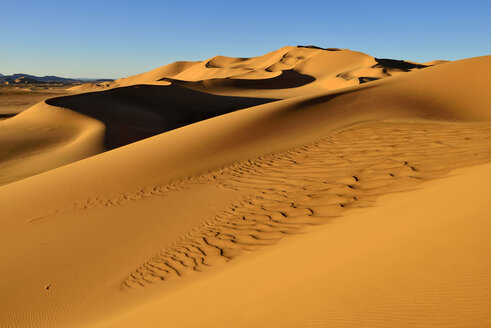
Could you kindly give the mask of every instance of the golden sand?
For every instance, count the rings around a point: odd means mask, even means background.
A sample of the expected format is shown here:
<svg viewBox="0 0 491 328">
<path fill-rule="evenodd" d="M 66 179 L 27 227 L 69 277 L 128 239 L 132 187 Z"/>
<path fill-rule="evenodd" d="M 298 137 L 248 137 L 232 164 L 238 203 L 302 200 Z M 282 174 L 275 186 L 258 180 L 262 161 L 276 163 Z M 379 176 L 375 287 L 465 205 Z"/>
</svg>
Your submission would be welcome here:
<svg viewBox="0 0 491 328">
<path fill-rule="evenodd" d="M 286 47 L 255 58 L 214 57 L 203 62 L 177 62 L 143 74 L 97 85 L 89 84 L 73 87 L 70 95 L 45 100 L 13 117 L 0 121 L 0 271 L 0 327 L 489 327 L 491 323 L 491 229 L 489 196 L 491 189 L 491 56 L 448 62 L 435 61 L 423 64 L 382 60 L 351 50 Z"/>
</svg>

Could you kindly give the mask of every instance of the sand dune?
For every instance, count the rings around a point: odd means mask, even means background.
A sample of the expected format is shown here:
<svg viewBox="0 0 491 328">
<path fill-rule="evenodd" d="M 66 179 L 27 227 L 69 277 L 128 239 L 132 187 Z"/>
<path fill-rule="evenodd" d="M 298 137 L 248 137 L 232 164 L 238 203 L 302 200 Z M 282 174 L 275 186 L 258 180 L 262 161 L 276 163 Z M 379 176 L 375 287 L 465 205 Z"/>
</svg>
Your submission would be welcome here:
<svg viewBox="0 0 491 328">
<path fill-rule="evenodd" d="M 42 102 L 17 115 L 0 123 L 0 175 L 0 184 L 4 184 L 30 176 L 97 154 L 104 150 L 103 140 L 105 127 L 102 123 L 89 117 L 71 111 L 61 110 L 55 110 Z"/>
<path fill-rule="evenodd" d="M 490 164 L 462 172 L 457 176 L 428 185 L 422 190 L 383 198 L 377 207 L 350 212 L 341 219 L 333 219 L 327 225 L 303 235 L 297 235 L 266 250 L 249 254 L 241 261 L 233 261 L 221 270 L 179 288 L 169 290 L 160 297 L 155 297 L 96 323 L 90 323 L 90 327 L 174 326 L 193 327 L 211 326 L 220 327 L 249 327 L 253 325 L 274 327 L 487 327 L 491 322 L 489 313 L 491 285 L 489 276 L 490 264 L 489 217 L 487 213 L 488 195 L 491 191 Z M 153 271 L 161 272 L 162 264 L 158 262 Z"/>
<path fill-rule="evenodd" d="M 351 92 L 348 86 L 359 88 L 366 82 L 426 67 L 425 65 L 401 61 L 377 59 L 361 53 L 348 50 L 330 51 L 312 48 L 286 47 L 260 57 L 241 59 L 218 56 L 206 61 L 194 63 L 178 62 L 141 75 L 106 83 L 110 90 L 99 88 L 103 93 L 90 93 L 51 99 L 44 104 L 32 108 L 16 121 L 21 122 L 26 119 L 31 125 L 30 114 L 36 116 L 36 110 L 53 108 L 76 111 L 99 121 L 105 127 L 103 139 L 91 138 L 91 150 L 82 152 L 65 145 L 61 151 L 67 153 L 39 165 L 34 164 L 33 154 L 42 152 L 42 147 L 34 152 L 21 150 L 16 151 L 36 169 L 24 168 L 20 166 L 14 170 L 0 168 L 0 180 L 4 183 L 9 182 L 67 164 L 102 151 L 114 148 L 170 130 L 178 127 L 239 109 L 299 95 L 310 98 L 322 94 L 332 96 Z M 275 76 L 260 79 L 248 77 L 244 79 L 234 73 L 237 69 L 241 71 L 246 68 L 250 75 L 259 72 L 271 73 Z M 221 76 L 227 73 L 229 77 L 200 80 L 205 75 Z M 89 84 L 72 88 L 80 91 L 93 88 Z M 58 136 L 54 134 L 47 139 L 58 140 Z M 32 129 L 45 128 L 34 123 Z M 24 142 L 21 137 L 16 143 L 20 145 Z M 0 163 L 9 160 L 0 158 Z M 189 80 L 182 80 L 184 75 Z M 15 124 L 9 123 L 14 128 Z"/>
<path fill-rule="evenodd" d="M 101 85 L 85 85 L 71 91 L 84 93 L 50 99 L 0 123 L 0 143 L 13 146 L 0 155 L 0 204 L 2 211 L 0 235 L 2 284 L 0 327 L 158 327 L 162 326 L 273 327 L 468 327 L 487 327 L 491 322 L 489 296 L 490 288 L 488 202 L 491 154 L 490 56 L 451 62 L 418 63 L 377 59 L 355 51 L 309 47 L 286 47 L 256 58 L 215 57 L 202 62 L 178 62 L 146 73 Z"/>
<path fill-rule="evenodd" d="M 4 184 L 76 161 L 103 151 L 115 148 L 189 124 L 233 111 L 281 99 L 326 92 L 390 76 L 395 70 L 399 73 L 427 66 L 402 61 L 380 60 L 364 54 L 348 50 L 333 51 L 302 47 L 285 47 L 275 51 L 255 58 L 234 58 L 219 56 L 200 62 L 177 62 L 143 74 L 97 85 L 92 83 L 71 88 L 72 92 L 92 92 L 50 99 L 43 104 L 38 104 L 14 120 L 4 124 L 8 138 L 0 142 L 6 145 L 7 153 L 0 157 L 0 184 Z M 91 135 L 81 151 L 78 143 L 68 142 L 74 138 L 72 129 L 75 125 L 79 131 L 90 118 L 95 119 L 100 127 L 96 129 L 88 128 L 84 135 Z M 34 131 L 43 131 L 38 142 L 30 142 L 37 132 L 32 136 L 26 136 L 23 129 L 27 126 Z M 88 119 L 81 119 L 79 125 L 78 116 L 68 113 L 66 109 L 85 115 Z M 47 122 L 36 119 L 47 111 L 51 112 Z M 60 128 L 67 132 L 62 134 Z M 47 146 L 51 151 L 45 152 Z"/>
<path fill-rule="evenodd" d="M 106 149 L 111 149 L 192 123 L 237 110 L 273 101 L 276 99 L 218 96 L 192 90 L 176 85 L 159 86 L 155 85 L 137 85 L 135 86 L 123 87 L 100 92 L 55 98 L 45 101 L 48 105 L 61 108 L 67 108 L 98 120 L 105 124 L 106 130 L 105 141 Z"/>
<path fill-rule="evenodd" d="M 309 93 L 342 88 L 434 65 L 437 63 L 419 64 L 402 61 L 378 59 L 362 53 L 344 49 L 326 50 L 313 47 L 285 47 L 259 57 L 247 58 L 234 58 L 222 56 L 217 56 L 201 62 L 177 62 L 146 73 L 101 84 L 86 84 L 69 89 L 75 92 L 99 91 L 104 89 L 139 84 L 154 84 L 160 81 L 171 81 L 175 84 L 179 83 L 188 87 L 216 94 L 237 95 L 250 95 L 273 98 L 288 98 Z"/>
</svg>

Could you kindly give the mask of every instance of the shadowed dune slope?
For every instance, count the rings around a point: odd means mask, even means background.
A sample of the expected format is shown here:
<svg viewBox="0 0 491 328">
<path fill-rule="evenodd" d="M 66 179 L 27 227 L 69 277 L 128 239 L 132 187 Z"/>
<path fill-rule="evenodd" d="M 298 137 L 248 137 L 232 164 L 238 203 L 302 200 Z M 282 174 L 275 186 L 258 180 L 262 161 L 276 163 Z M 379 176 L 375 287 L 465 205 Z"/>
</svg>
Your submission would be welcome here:
<svg viewBox="0 0 491 328">
<path fill-rule="evenodd" d="M 54 98 L 47 100 L 46 104 L 57 107 L 66 108 L 96 119 L 104 123 L 106 130 L 105 145 L 107 149 L 119 147 L 129 143 L 162 133 L 176 128 L 237 110 L 273 101 L 275 99 L 219 96 L 191 90 L 177 85 L 158 86 L 154 85 L 136 85 L 113 89 L 101 92 L 86 93 L 77 95 Z"/>
<path fill-rule="evenodd" d="M 38 104 L 12 118 L 0 122 L 0 185 L 8 183 L 64 165 L 118 147 L 189 124 L 240 109 L 270 102 L 275 99 L 218 96 L 187 89 L 176 85 L 138 85 L 99 92 L 54 98 Z"/>
<path fill-rule="evenodd" d="M 220 89 L 229 89 L 233 88 L 240 89 L 287 89 L 300 87 L 316 80 L 311 75 L 305 75 L 292 70 L 284 70 L 278 76 L 261 79 L 228 78 L 226 79 L 210 79 L 198 82 L 189 82 L 177 80 L 169 78 L 164 78 L 163 80 L 171 82 L 175 84 L 179 84 L 197 87 L 201 89 L 213 90 L 216 91 Z"/>
</svg>

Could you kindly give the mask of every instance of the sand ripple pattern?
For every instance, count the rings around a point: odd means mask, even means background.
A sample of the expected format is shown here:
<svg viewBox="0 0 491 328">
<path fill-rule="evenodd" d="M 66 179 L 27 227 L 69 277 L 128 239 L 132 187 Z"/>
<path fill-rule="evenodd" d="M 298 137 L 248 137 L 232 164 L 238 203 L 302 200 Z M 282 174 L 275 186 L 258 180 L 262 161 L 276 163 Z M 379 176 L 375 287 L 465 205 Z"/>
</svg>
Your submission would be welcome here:
<svg viewBox="0 0 491 328">
<path fill-rule="evenodd" d="M 413 189 L 422 181 L 445 176 L 452 169 L 491 161 L 491 125 L 485 124 L 374 122 L 340 131 L 310 144 L 292 149 L 286 152 L 269 155 L 256 159 L 237 163 L 226 168 L 165 188 L 166 191 L 182 188 L 201 182 L 213 180 L 225 188 L 244 190 L 250 195 L 246 199 L 223 210 L 171 244 L 123 279 L 121 287 L 126 289 L 181 277 L 194 271 L 201 271 L 215 264 L 228 262 L 243 253 L 257 250 L 264 246 L 271 245 L 288 235 L 303 232 L 309 227 L 327 223 L 350 208 L 371 206 L 379 195 L 394 192 Z"/>
</svg>

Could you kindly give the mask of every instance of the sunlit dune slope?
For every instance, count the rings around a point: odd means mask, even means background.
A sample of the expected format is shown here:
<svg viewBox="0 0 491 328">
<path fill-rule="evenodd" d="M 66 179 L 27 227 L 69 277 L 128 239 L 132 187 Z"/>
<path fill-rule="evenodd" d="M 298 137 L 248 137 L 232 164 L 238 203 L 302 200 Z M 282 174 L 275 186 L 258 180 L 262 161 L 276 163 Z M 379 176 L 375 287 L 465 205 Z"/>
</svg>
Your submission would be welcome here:
<svg viewBox="0 0 491 328">
<path fill-rule="evenodd" d="M 288 46 L 258 57 L 246 58 L 237 58 L 218 56 L 199 62 L 178 62 L 167 65 L 149 72 L 100 84 L 86 84 L 70 88 L 74 92 L 97 91 L 112 88 L 137 84 L 160 84 L 164 81 L 169 81 L 211 93 L 233 95 L 251 95 L 270 98 L 288 98 L 314 92 L 337 89 L 367 82 L 430 66 L 437 63 L 420 64 L 397 60 L 378 59 L 362 53 L 344 49 L 308 47 L 294 47 Z"/>
<path fill-rule="evenodd" d="M 99 121 L 72 111 L 55 109 L 42 102 L 34 106 L 10 119 L 0 122 L 0 185 L 31 176 L 99 153 L 105 150 L 103 143 L 105 128 L 103 124 Z"/>
<path fill-rule="evenodd" d="M 135 306 L 92 323 L 86 327 L 180 326 L 185 327 L 249 327 L 254 326 L 273 327 L 488 327 L 491 323 L 490 307 L 491 279 L 491 245 L 488 195 L 491 191 L 491 164 L 462 171 L 456 176 L 427 185 L 421 190 L 384 197 L 377 207 L 349 212 L 344 218 L 331 220 L 327 225 L 307 234 L 298 235 L 262 252 L 252 253 L 241 261 L 232 262 L 221 270 L 177 289 L 170 289 L 160 297 L 153 297 Z"/>
</svg>

